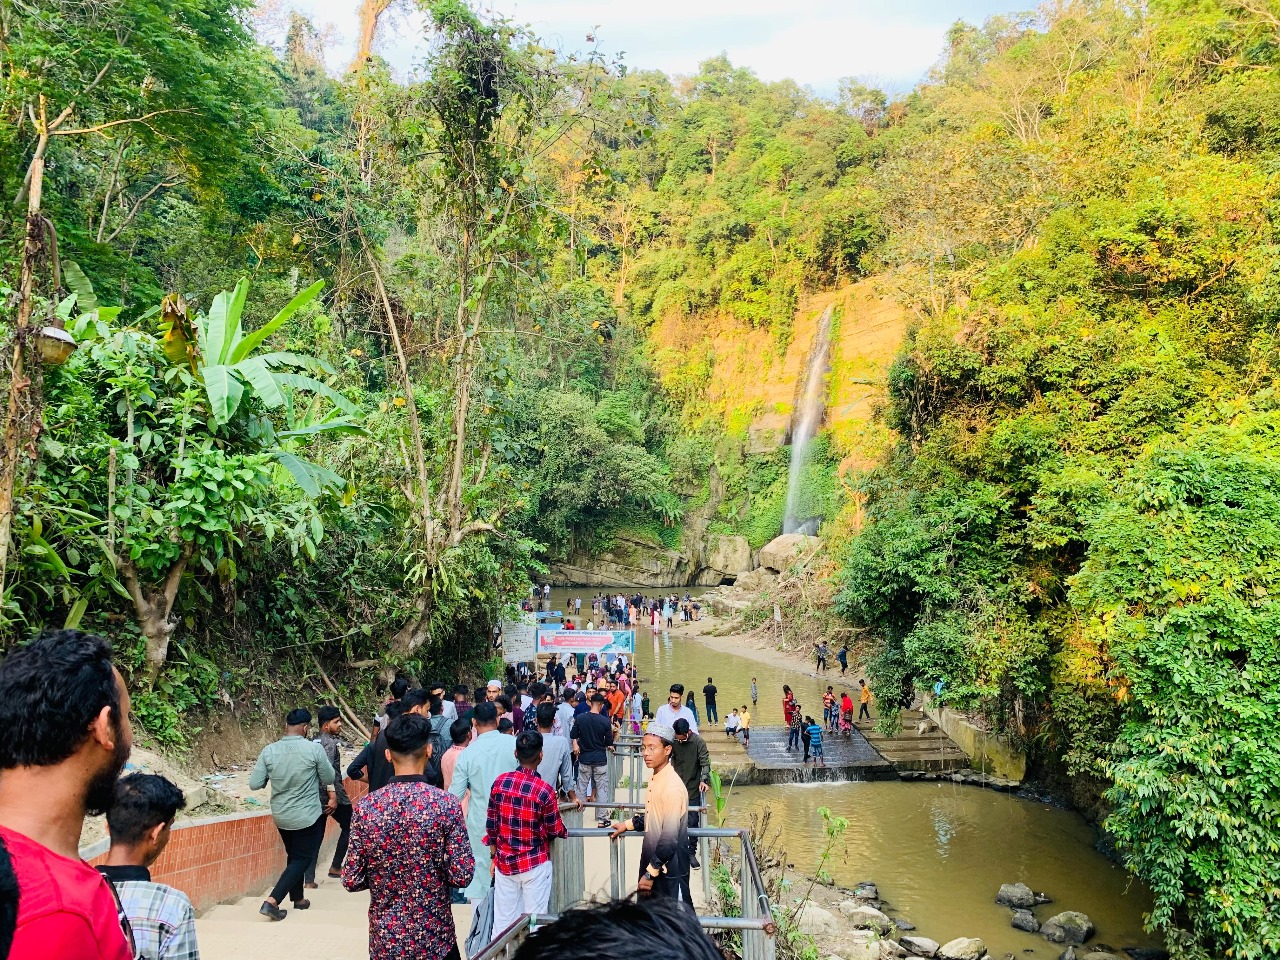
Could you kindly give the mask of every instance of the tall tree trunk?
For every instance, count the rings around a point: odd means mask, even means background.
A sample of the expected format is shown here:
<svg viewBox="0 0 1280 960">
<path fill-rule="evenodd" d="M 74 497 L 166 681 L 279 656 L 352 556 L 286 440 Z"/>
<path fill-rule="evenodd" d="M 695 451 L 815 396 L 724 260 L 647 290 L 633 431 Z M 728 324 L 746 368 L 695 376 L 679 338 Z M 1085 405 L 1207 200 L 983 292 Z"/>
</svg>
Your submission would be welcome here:
<svg viewBox="0 0 1280 960">
<path fill-rule="evenodd" d="M 351 72 L 357 72 L 361 70 L 370 56 L 379 18 L 391 5 L 394 0 L 361 0 L 358 11 L 360 29 L 356 54 L 350 68 Z"/>
<path fill-rule="evenodd" d="M 172 609 L 186 568 L 193 552 L 192 544 L 187 544 L 179 557 L 169 569 L 162 584 L 157 587 L 143 583 L 135 566 L 130 559 L 117 557 L 117 570 L 134 604 L 136 619 L 146 641 L 147 677 L 148 688 L 154 684 L 166 662 L 170 640 L 176 627 L 171 618 Z"/>
<path fill-rule="evenodd" d="M 40 212 L 41 207 L 45 153 L 48 142 L 47 128 L 43 127 L 26 179 L 27 212 L 25 238 L 21 267 L 20 300 L 15 326 L 9 373 L 9 393 L 3 435 L 3 457 L 0 461 L 0 597 L 3 593 L 14 510 L 14 498 L 22 424 L 29 395 L 30 378 L 24 369 L 34 297 L 35 266 L 41 250 L 44 227 Z M 40 116 L 43 124 L 45 114 L 42 101 Z"/>
</svg>

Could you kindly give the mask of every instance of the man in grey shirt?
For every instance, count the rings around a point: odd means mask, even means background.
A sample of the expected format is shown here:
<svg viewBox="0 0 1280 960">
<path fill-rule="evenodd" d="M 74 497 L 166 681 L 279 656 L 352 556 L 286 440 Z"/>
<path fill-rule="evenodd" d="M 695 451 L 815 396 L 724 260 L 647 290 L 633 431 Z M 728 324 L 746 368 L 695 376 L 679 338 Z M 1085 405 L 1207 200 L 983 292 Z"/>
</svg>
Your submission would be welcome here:
<svg viewBox="0 0 1280 960">
<path fill-rule="evenodd" d="M 538 767 L 538 774 L 559 794 L 564 795 L 581 809 L 576 793 L 576 784 L 573 771 L 571 746 L 568 739 L 551 733 L 556 716 L 555 706 L 550 703 L 540 703 L 536 709 L 538 727 L 543 739 L 542 760 Z"/>
<path fill-rule="evenodd" d="M 295 909 L 308 909 L 311 903 L 304 896 L 304 875 L 308 866 L 316 857 L 323 838 L 325 815 L 336 808 L 335 770 L 322 745 L 307 739 L 312 717 L 306 708 L 296 708 L 287 714 L 285 736 L 263 749 L 249 778 L 249 789 L 258 790 L 271 783 L 271 812 L 285 849 L 286 865 L 275 886 L 260 908 L 260 913 L 275 921 L 283 920 L 288 912 L 278 907 L 284 895 L 289 894 Z M 319 795 L 325 787 L 326 800 L 322 803 Z"/>
</svg>

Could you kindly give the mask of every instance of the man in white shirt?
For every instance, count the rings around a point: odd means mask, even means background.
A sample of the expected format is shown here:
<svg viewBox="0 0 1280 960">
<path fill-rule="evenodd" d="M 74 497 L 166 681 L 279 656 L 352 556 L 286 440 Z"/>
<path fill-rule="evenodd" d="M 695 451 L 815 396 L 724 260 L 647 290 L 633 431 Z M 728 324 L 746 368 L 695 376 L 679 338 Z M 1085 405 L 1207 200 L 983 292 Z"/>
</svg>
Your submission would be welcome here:
<svg viewBox="0 0 1280 960">
<path fill-rule="evenodd" d="M 697 719 L 693 713 L 684 703 L 684 688 L 682 684 L 676 683 L 671 686 L 667 702 L 659 707 L 655 715 L 655 723 L 673 727 L 676 720 L 681 718 L 686 719 L 693 733 L 698 733 L 698 726 Z"/>
</svg>

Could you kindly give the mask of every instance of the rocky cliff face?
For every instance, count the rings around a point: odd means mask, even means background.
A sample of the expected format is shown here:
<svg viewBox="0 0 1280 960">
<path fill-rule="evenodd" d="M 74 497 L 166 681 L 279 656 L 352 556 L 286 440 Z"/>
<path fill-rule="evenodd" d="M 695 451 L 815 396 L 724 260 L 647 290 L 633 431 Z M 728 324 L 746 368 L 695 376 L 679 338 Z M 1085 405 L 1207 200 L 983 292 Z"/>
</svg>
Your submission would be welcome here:
<svg viewBox="0 0 1280 960">
<path fill-rule="evenodd" d="M 733 582 L 741 574 L 753 569 L 751 549 L 745 537 L 711 534 L 695 543 L 685 552 L 670 549 L 636 536 L 620 535 L 611 549 L 597 556 L 573 555 L 563 561 L 548 565 L 553 582 L 605 587 L 668 588 L 690 586 L 712 586 Z"/>
</svg>

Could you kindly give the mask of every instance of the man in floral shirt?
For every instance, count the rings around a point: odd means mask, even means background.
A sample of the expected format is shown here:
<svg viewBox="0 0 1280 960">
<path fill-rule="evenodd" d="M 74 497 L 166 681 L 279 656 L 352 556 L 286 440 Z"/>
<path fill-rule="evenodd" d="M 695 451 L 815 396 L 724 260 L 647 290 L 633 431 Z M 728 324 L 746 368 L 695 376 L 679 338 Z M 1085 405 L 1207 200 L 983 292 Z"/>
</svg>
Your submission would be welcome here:
<svg viewBox="0 0 1280 960">
<path fill-rule="evenodd" d="M 543 736 L 537 731 L 524 731 L 516 738 L 515 756 L 520 765 L 516 771 L 501 774 L 494 781 L 488 805 L 485 842 L 489 846 L 495 868 L 493 934 L 499 934 L 524 914 L 546 914 L 552 885 L 551 841 L 568 835 L 560 814 L 556 790 L 537 773 L 543 754 Z"/>
<path fill-rule="evenodd" d="M 460 960 L 450 902 L 450 888 L 464 887 L 472 880 L 475 864 L 458 800 L 427 783 L 425 776 L 431 727 L 426 717 L 407 713 L 391 721 L 385 739 L 395 775 L 386 786 L 358 801 L 354 809 L 348 855 L 342 871 L 343 884 L 348 891 L 371 890 L 369 960 Z"/>
</svg>

